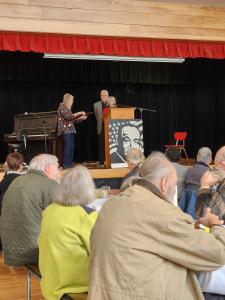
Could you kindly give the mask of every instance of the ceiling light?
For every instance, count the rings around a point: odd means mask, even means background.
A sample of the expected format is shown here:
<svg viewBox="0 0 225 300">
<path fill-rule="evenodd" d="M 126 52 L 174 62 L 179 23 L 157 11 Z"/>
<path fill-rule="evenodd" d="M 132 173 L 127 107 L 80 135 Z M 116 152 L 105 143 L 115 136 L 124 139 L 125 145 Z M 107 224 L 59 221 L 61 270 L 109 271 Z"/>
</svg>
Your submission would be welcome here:
<svg viewBox="0 0 225 300">
<path fill-rule="evenodd" d="M 120 61 L 141 62 L 152 62 L 173 63 L 182 63 L 186 60 L 183 58 L 173 58 L 153 57 L 148 57 L 128 56 L 118 56 L 98 55 L 92 55 L 66 54 L 59 54 L 45 53 L 43 58 L 58 59 L 66 59 L 87 60 L 97 60 L 116 61 L 114 62 Z"/>
</svg>

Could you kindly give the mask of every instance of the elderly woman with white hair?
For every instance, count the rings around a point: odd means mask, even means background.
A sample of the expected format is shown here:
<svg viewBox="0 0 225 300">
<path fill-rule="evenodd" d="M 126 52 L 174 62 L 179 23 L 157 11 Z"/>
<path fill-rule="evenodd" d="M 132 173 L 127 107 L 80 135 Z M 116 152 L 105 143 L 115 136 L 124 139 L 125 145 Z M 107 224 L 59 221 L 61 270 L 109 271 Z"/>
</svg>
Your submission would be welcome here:
<svg viewBox="0 0 225 300">
<path fill-rule="evenodd" d="M 58 113 L 58 135 L 63 137 L 63 168 L 71 168 L 72 166 L 73 161 L 75 144 L 74 139 L 74 135 L 76 132 L 74 124 L 76 122 L 80 122 L 87 119 L 86 113 L 84 111 L 75 113 L 72 113 L 71 109 L 72 109 L 73 104 L 74 100 L 74 96 L 70 94 L 66 93 L 63 98 L 63 101 L 59 104 Z"/>
<path fill-rule="evenodd" d="M 87 206 L 95 197 L 95 190 L 93 181 L 87 169 L 82 166 L 78 166 L 68 171 L 62 178 L 60 184 L 56 189 L 53 196 L 53 203 L 44 212 L 41 226 L 41 230 L 38 242 L 39 246 L 39 267 L 42 275 L 41 286 L 42 292 L 45 299 L 52 300 L 58 300 L 66 294 L 76 294 L 88 292 L 88 267 L 90 248 L 89 236 L 98 214 Z"/>
</svg>

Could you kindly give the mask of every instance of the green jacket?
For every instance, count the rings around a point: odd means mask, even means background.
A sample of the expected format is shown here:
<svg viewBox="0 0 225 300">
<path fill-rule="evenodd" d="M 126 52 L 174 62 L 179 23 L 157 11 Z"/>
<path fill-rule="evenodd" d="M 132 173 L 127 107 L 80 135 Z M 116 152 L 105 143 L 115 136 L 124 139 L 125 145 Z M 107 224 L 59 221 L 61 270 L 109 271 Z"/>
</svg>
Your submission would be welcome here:
<svg viewBox="0 0 225 300">
<path fill-rule="evenodd" d="M 42 275 L 41 286 L 43 296 L 48 300 L 59 300 L 65 293 L 82 293 L 88 291 L 88 266 L 90 251 L 90 245 L 89 236 L 97 217 L 97 212 L 85 206 L 64 206 L 53 203 L 44 211 L 43 216 L 40 235 L 38 240 L 39 248 L 39 267 Z"/>
<path fill-rule="evenodd" d="M 30 170 L 27 174 L 16 178 L 9 187 L 5 194 L 3 199 L 1 220 L 0 221 L 0 231 L 4 254 L 5 263 L 12 266 L 24 265 L 30 263 L 36 263 L 38 260 L 38 250 L 37 241 L 40 229 L 42 214 L 44 210 L 52 201 L 51 193 L 53 189 L 57 184 L 54 180 L 49 179 L 42 171 Z"/>
</svg>

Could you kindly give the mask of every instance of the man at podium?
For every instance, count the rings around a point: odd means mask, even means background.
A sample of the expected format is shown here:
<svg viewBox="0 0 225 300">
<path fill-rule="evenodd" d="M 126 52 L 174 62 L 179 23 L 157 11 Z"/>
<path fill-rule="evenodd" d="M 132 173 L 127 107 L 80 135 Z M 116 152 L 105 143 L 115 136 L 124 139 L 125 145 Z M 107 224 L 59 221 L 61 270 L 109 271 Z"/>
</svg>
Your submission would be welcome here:
<svg viewBox="0 0 225 300">
<path fill-rule="evenodd" d="M 105 155 L 105 145 L 104 134 L 103 117 L 103 113 L 104 109 L 108 108 L 108 102 L 109 94 L 107 90 L 102 90 L 100 93 L 100 100 L 94 103 L 94 112 L 97 122 L 97 129 L 98 139 L 99 159 L 99 165 L 104 165 Z"/>
<path fill-rule="evenodd" d="M 116 102 L 116 98 L 113 96 L 109 96 L 108 99 L 108 106 L 106 106 L 103 110 L 102 114 L 103 118 L 104 120 L 104 118 L 109 112 L 111 108 L 116 108 L 117 106 Z"/>
</svg>

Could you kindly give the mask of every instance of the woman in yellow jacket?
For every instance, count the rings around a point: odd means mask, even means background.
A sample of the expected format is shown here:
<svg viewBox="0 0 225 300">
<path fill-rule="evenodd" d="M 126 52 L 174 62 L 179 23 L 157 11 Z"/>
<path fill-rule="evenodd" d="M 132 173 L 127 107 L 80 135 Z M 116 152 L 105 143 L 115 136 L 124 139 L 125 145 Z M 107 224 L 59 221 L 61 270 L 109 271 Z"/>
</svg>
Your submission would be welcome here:
<svg viewBox="0 0 225 300">
<path fill-rule="evenodd" d="M 42 295 L 48 300 L 59 300 L 65 294 L 83 293 L 88 291 L 88 265 L 90 250 L 89 236 L 97 217 L 97 213 L 86 206 L 94 197 L 95 191 L 94 184 L 88 171 L 84 166 L 78 166 L 65 174 L 62 179 L 60 184 L 54 192 L 53 202 L 44 212 L 41 226 L 41 230 L 38 241 L 39 247 L 39 266 L 42 277 L 41 282 Z"/>
</svg>

